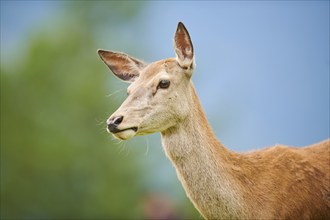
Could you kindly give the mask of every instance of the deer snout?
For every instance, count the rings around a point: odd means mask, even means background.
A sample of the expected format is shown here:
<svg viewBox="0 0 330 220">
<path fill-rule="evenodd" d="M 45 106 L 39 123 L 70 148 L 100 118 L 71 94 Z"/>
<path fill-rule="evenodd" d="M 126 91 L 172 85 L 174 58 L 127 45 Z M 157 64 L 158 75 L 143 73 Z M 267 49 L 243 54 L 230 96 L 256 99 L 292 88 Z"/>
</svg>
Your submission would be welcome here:
<svg viewBox="0 0 330 220">
<path fill-rule="evenodd" d="M 107 125 L 108 131 L 115 134 L 116 133 L 120 131 L 118 128 L 118 124 L 119 126 L 123 120 L 124 117 L 122 116 L 114 116 L 107 120 Z"/>
</svg>

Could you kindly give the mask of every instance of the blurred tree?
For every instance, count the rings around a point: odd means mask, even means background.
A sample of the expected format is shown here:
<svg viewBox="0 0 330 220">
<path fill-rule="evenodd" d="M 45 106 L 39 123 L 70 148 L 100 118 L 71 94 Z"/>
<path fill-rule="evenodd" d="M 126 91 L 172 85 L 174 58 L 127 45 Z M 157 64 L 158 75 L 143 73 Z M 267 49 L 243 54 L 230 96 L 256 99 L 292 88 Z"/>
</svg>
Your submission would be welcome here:
<svg viewBox="0 0 330 220">
<path fill-rule="evenodd" d="M 132 182 L 133 176 L 143 176 L 132 153 L 126 156 L 111 153 L 111 149 L 116 148 L 103 132 L 104 125 L 99 125 L 107 115 L 107 111 L 111 112 L 118 104 L 111 99 L 104 99 L 104 81 L 108 80 L 105 75 L 104 66 L 100 64 L 96 53 L 95 38 L 92 31 L 101 19 L 109 23 L 114 22 L 102 13 L 98 13 L 99 3 L 85 2 L 73 3 L 69 2 L 61 19 L 58 24 L 50 22 L 51 27 L 33 33 L 26 54 L 22 55 L 18 50 L 16 65 L 9 69 L 1 68 L 1 219 L 67 219 L 71 218 L 80 219 L 103 218 L 108 219 L 141 217 L 137 205 L 143 187 L 137 180 Z M 108 14 L 123 13 L 121 17 L 130 20 L 140 7 L 136 4 L 130 6 L 129 15 L 124 16 L 127 3 L 115 3 L 103 2 L 102 9 L 107 10 Z"/>
<path fill-rule="evenodd" d="M 111 1 L 71 1 L 59 3 L 59 13 L 55 20 L 47 21 L 47 26 L 40 30 L 34 30 L 30 35 L 26 52 L 16 51 L 17 55 L 10 68 L 1 65 L 1 219 L 143 219 L 142 205 L 138 206 L 147 190 L 144 182 L 147 178 L 134 153 L 139 148 L 129 149 L 133 152 L 124 155 L 119 153 L 120 149 L 125 147 L 110 141 L 109 136 L 105 134 L 104 123 L 106 117 L 120 105 L 114 97 L 104 98 L 105 91 L 109 91 L 110 76 L 96 54 L 96 40 L 100 37 L 95 34 L 106 26 L 107 33 L 115 32 L 118 27 L 133 21 L 143 6 L 141 2 Z M 193 212 L 186 214 L 189 219 L 199 216 L 187 199 L 187 203 L 182 205 Z M 111 35 L 107 34 L 110 41 Z"/>
</svg>

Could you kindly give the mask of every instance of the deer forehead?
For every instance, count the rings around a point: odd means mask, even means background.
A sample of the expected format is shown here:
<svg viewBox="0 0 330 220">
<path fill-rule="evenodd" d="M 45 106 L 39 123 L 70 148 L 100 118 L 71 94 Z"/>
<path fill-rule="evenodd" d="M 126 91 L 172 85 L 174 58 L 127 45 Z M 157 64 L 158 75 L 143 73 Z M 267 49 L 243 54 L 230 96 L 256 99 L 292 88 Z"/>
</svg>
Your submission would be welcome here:
<svg viewBox="0 0 330 220">
<path fill-rule="evenodd" d="M 141 78 L 145 79 L 152 78 L 153 78 L 158 75 L 158 73 L 162 72 L 166 72 L 170 74 L 173 72 L 173 68 L 178 67 L 176 60 L 172 58 L 168 58 L 170 59 L 166 59 L 154 62 L 154 63 L 149 64 L 141 74 Z"/>
<path fill-rule="evenodd" d="M 140 74 L 136 81 L 135 81 L 131 84 L 130 85 L 127 90 L 128 93 L 132 93 L 140 88 L 149 89 L 155 89 L 157 86 L 160 80 L 170 80 L 174 82 L 177 82 L 180 77 L 180 74 L 177 74 L 177 70 L 181 70 L 177 63 L 175 59 L 171 58 L 159 61 L 149 64 Z"/>
</svg>

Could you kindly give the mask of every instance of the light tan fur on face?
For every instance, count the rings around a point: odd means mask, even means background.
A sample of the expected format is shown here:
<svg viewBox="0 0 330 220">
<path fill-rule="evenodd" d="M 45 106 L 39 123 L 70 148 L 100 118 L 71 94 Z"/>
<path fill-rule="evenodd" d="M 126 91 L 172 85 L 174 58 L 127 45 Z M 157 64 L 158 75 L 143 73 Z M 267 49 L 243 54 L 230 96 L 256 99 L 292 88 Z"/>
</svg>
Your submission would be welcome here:
<svg viewBox="0 0 330 220">
<path fill-rule="evenodd" d="M 174 165 L 178 176 L 188 196 L 204 218 L 209 219 L 330 219 L 330 139 L 304 148 L 290 147 L 279 145 L 248 153 L 240 154 L 231 151 L 221 144 L 214 134 L 204 114 L 191 79 L 194 67 L 193 46 L 189 35 L 183 24 L 179 23 L 175 36 L 174 45 L 177 57 L 154 62 L 148 65 L 134 58 L 115 52 L 99 51 L 100 56 L 109 67 L 121 79 L 132 82 L 128 89 L 129 95 L 120 107 L 109 119 L 124 116 L 122 121 L 117 128 L 123 131 L 113 135 L 121 139 L 129 139 L 136 135 L 143 135 L 156 132 L 161 132 L 162 143 L 166 154 Z M 164 90 L 159 88 L 159 82 L 164 79 L 170 81 L 170 86 Z M 134 129 L 124 130 L 136 126 L 136 132 Z"/>
<path fill-rule="evenodd" d="M 181 68 L 173 58 L 168 59 L 149 64 L 145 69 L 141 70 L 140 76 L 127 88 L 128 96 L 118 110 L 109 117 L 110 118 L 121 115 L 125 115 L 123 121 L 120 125 L 120 128 L 123 129 L 135 126 L 139 128 L 135 135 L 142 135 L 162 131 L 175 125 L 179 121 L 186 117 L 187 113 L 190 109 L 186 102 L 179 101 L 185 96 L 184 91 L 189 84 L 190 80 L 185 74 L 176 74 L 181 71 Z M 170 80 L 171 84 L 169 89 L 157 89 L 158 82 L 163 79 Z M 117 133 L 115 137 L 126 140 L 122 133 Z M 129 114 L 129 118 L 125 116 Z"/>
</svg>

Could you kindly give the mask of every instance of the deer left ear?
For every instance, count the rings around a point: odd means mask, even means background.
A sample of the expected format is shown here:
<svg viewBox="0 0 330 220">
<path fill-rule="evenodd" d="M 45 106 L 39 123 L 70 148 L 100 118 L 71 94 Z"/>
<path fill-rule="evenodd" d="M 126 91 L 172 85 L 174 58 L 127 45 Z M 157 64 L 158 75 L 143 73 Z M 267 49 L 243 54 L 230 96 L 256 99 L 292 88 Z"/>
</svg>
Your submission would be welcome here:
<svg viewBox="0 0 330 220">
<path fill-rule="evenodd" d="M 177 28 L 174 39 L 174 48 L 177 56 L 177 60 L 180 66 L 185 69 L 193 68 L 194 62 L 194 55 L 192 42 L 188 32 L 182 22 L 179 22 Z"/>
<path fill-rule="evenodd" d="M 128 82 L 132 82 L 139 76 L 141 71 L 146 65 L 145 63 L 135 58 L 131 57 L 126 54 L 117 52 L 101 50 L 97 51 L 100 57 L 104 62 L 110 69 L 114 74 L 114 75 L 123 80 Z"/>
</svg>

